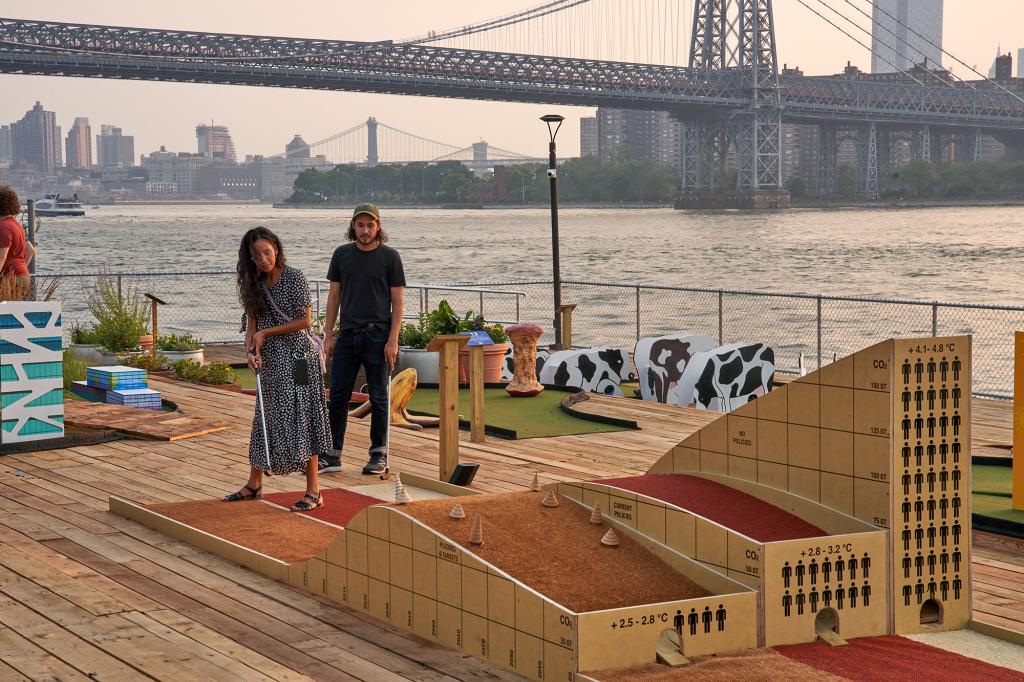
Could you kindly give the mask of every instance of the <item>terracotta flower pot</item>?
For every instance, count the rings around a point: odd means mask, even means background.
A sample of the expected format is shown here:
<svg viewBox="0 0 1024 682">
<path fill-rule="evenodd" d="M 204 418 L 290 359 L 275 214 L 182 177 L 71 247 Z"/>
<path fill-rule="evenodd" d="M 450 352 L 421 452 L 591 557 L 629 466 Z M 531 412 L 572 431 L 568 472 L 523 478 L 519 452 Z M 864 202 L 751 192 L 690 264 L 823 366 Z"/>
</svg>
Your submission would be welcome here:
<svg viewBox="0 0 1024 682">
<path fill-rule="evenodd" d="M 145 335 L 139 335 L 139 346 L 145 350 L 151 350 L 154 345 L 154 338 L 152 334 Z"/>
<path fill-rule="evenodd" d="M 484 383 L 500 383 L 502 371 L 505 355 L 508 349 L 508 343 L 497 343 L 492 345 L 483 346 Z M 466 384 L 469 380 L 469 350 L 466 346 L 459 352 L 459 381 Z"/>
</svg>

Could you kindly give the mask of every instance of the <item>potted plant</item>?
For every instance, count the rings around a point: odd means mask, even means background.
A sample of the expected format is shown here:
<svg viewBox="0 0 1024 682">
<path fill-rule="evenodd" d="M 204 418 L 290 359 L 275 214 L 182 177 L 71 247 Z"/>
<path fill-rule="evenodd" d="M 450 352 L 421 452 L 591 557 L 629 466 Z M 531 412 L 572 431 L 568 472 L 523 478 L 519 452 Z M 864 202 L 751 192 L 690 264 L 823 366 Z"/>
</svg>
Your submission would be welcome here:
<svg viewBox="0 0 1024 682">
<path fill-rule="evenodd" d="M 461 321 L 447 301 L 443 298 L 435 309 L 425 314 L 421 313 L 417 322 L 403 324 L 399 334 L 399 345 L 401 349 L 396 369 L 405 369 L 411 367 L 417 369 L 418 382 L 422 384 L 436 384 L 439 380 L 439 353 L 426 351 L 426 347 L 435 336 L 459 333 Z"/>
<path fill-rule="evenodd" d="M 212 363 L 204 365 L 189 359 L 183 359 L 173 363 L 173 370 L 176 378 L 192 383 L 208 385 L 239 392 L 241 388 L 236 380 L 236 376 L 230 366 L 225 363 Z"/>
<path fill-rule="evenodd" d="M 116 355 L 128 353 L 141 352 L 147 342 L 152 348 L 152 336 L 148 333 L 149 307 L 144 299 L 130 283 L 123 292 L 119 290 L 112 278 L 107 275 L 101 275 L 87 298 L 87 306 L 95 319 L 94 336 L 96 343 L 100 346 L 98 362 L 102 364 L 112 364 L 118 361 Z"/>
<path fill-rule="evenodd" d="M 99 344 L 97 341 L 95 329 L 93 325 L 87 325 L 76 321 L 70 326 L 69 351 L 83 362 L 89 363 L 98 361 L 99 357 Z"/>
<path fill-rule="evenodd" d="M 168 335 L 159 335 L 156 340 L 156 350 L 173 363 L 184 359 L 194 360 L 200 364 L 204 362 L 203 346 L 200 340 L 190 334 L 172 334 Z"/>
<path fill-rule="evenodd" d="M 508 337 L 502 325 L 497 323 L 488 325 L 481 314 L 471 318 L 473 311 L 469 311 L 460 324 L 460 331 L 485 331 L 494 343 L 483 347 L 484 383 L 497 383 L 501 381 L 502 368 L 508 348 Z M 469 382 L 469 360 L 470 350 L 468 346 L 463 346 L 459 355 L 459 364 L 460 382 Z"/>
</svg>

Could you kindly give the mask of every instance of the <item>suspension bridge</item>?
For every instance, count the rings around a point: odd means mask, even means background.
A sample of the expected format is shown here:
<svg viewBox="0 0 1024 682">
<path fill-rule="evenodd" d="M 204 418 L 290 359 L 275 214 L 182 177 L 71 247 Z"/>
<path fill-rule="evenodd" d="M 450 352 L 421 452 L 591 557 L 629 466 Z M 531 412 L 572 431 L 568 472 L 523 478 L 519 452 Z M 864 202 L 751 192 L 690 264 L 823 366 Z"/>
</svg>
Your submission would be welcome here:
<svg viewBox="0 0 1024 682">
<path fill-rule="evenodd" d="M 289 145 L 285 152 L 268 156 L 267 158 L 294 157 L 325 157 L 327 161 L 336 164 L 400 164 L 420 162 L 437 163 L 448 161 L 458 161 L 479 175 L 498 165 L 538 164 L 548 160 L 496 147 L 483 140 L 462 147 L 401 130 L 370 117 L 365 121 L 313 143 L 306 143 L 300 138 Z"/>
<path fill-rule="evenodd" d="M 898 145 L 910 145 L 914 157 L 937 161 L 943 147 L 954 143 L 973 159 L 980 158 L 983 135 L 992 135 L 1018 154 L 1024 151 L 1024 99 L 1001 84 L 983 78 L 967 80 L 935 66 L 900 69 L 882 79 L 857 72 L 832 77 L 779 71 L 772 0 L 553 0 L 527 10 L 451 30 L 431 30 L 412 38 L 377 41 L 324 40 L 149 29 L 0 18 L 0 72 L 6 73 L 267 86 L 666 111 L 685 122 L 680 206 L 730 205 L 752 207 L 789 205 L 781 176 L 780 134 L 782 123 L 809 124 L 819 129 L 819 193 L 835 194 L 839 145 L 849 139 L 856 144 L 861 195 L 872 197 L 885 190 Z M 872 34 L 878 23 L 851 0 L 795 0 L 828 25 L 826 37 L 844 35 L 866 47 L 858 31 Z M 726 162 L 735 157 L 735 184 L 726 186 Z M 887 44 L 907 41 L 891 29 Z M 944 51 L 947 57 L 966 67 L 963 61 Z"/>
</svg>

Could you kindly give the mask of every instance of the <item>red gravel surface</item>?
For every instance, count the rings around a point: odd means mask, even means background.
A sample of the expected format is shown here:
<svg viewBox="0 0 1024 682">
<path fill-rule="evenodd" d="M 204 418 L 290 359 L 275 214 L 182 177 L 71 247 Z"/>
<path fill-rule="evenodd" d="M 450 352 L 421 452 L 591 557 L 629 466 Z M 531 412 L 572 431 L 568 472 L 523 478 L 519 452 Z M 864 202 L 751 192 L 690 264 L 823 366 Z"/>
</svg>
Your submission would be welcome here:
<svg viewBox="0 0 1024 682">
<path fill-rule="evenodd" d="M 325 505 L 310 512 L 296 512 L 302 515 L 313 517 L 326 522 L 342 526 L 346 526 L 353 517 L 360 511 L 368 506 L 384 503 L 379 499 L 340 488 L 322 489 Z M 304 496 L 305 490 L 295 492 L 273 493 L 264 495 L 264 500 L 289 508 Z"/>
<path fill-rule="evenodd" d="M 930 682 L 966 682 L 970 681 L 1007 682 L 1024 682 L 1024 674 L 967 657 L 898 636 L 884 636 L 849 640 L 848 646 L 834 647 L 819 643 L 782 646 L 774 648 L 784 656 L 826 672 L 860 682 L 923 680 Z"/>
<path fill-rule="evenodd" d="M 826 536 L 824 531 L 781 509 L 752 496 L 717 482 L 694 476 L 677 474 L 654 474 L 634 477 L 600 480 L 595 482 L 620 488 L 668 502 L 741 533 L 759 542 L 767 542 Z"/>
</svg>

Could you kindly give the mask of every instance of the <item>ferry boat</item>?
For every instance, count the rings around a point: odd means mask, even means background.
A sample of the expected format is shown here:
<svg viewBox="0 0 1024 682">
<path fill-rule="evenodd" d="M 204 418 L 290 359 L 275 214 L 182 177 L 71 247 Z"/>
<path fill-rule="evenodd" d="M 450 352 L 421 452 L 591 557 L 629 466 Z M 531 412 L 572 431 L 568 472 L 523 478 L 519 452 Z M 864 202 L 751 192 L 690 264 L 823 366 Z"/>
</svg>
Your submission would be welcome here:
<svg viewBox="0 0 1024 682">
<path fill-rule="evenodd" d="M 77 198 L 77 195 L 72 199 L 61 198 L 60 194 L 50 194 L 41 199 L 37 200 L 35 206 L 37 215 L 43 217 L 80 216 L 85 216 L 85 211 Z"/>
</svg>

